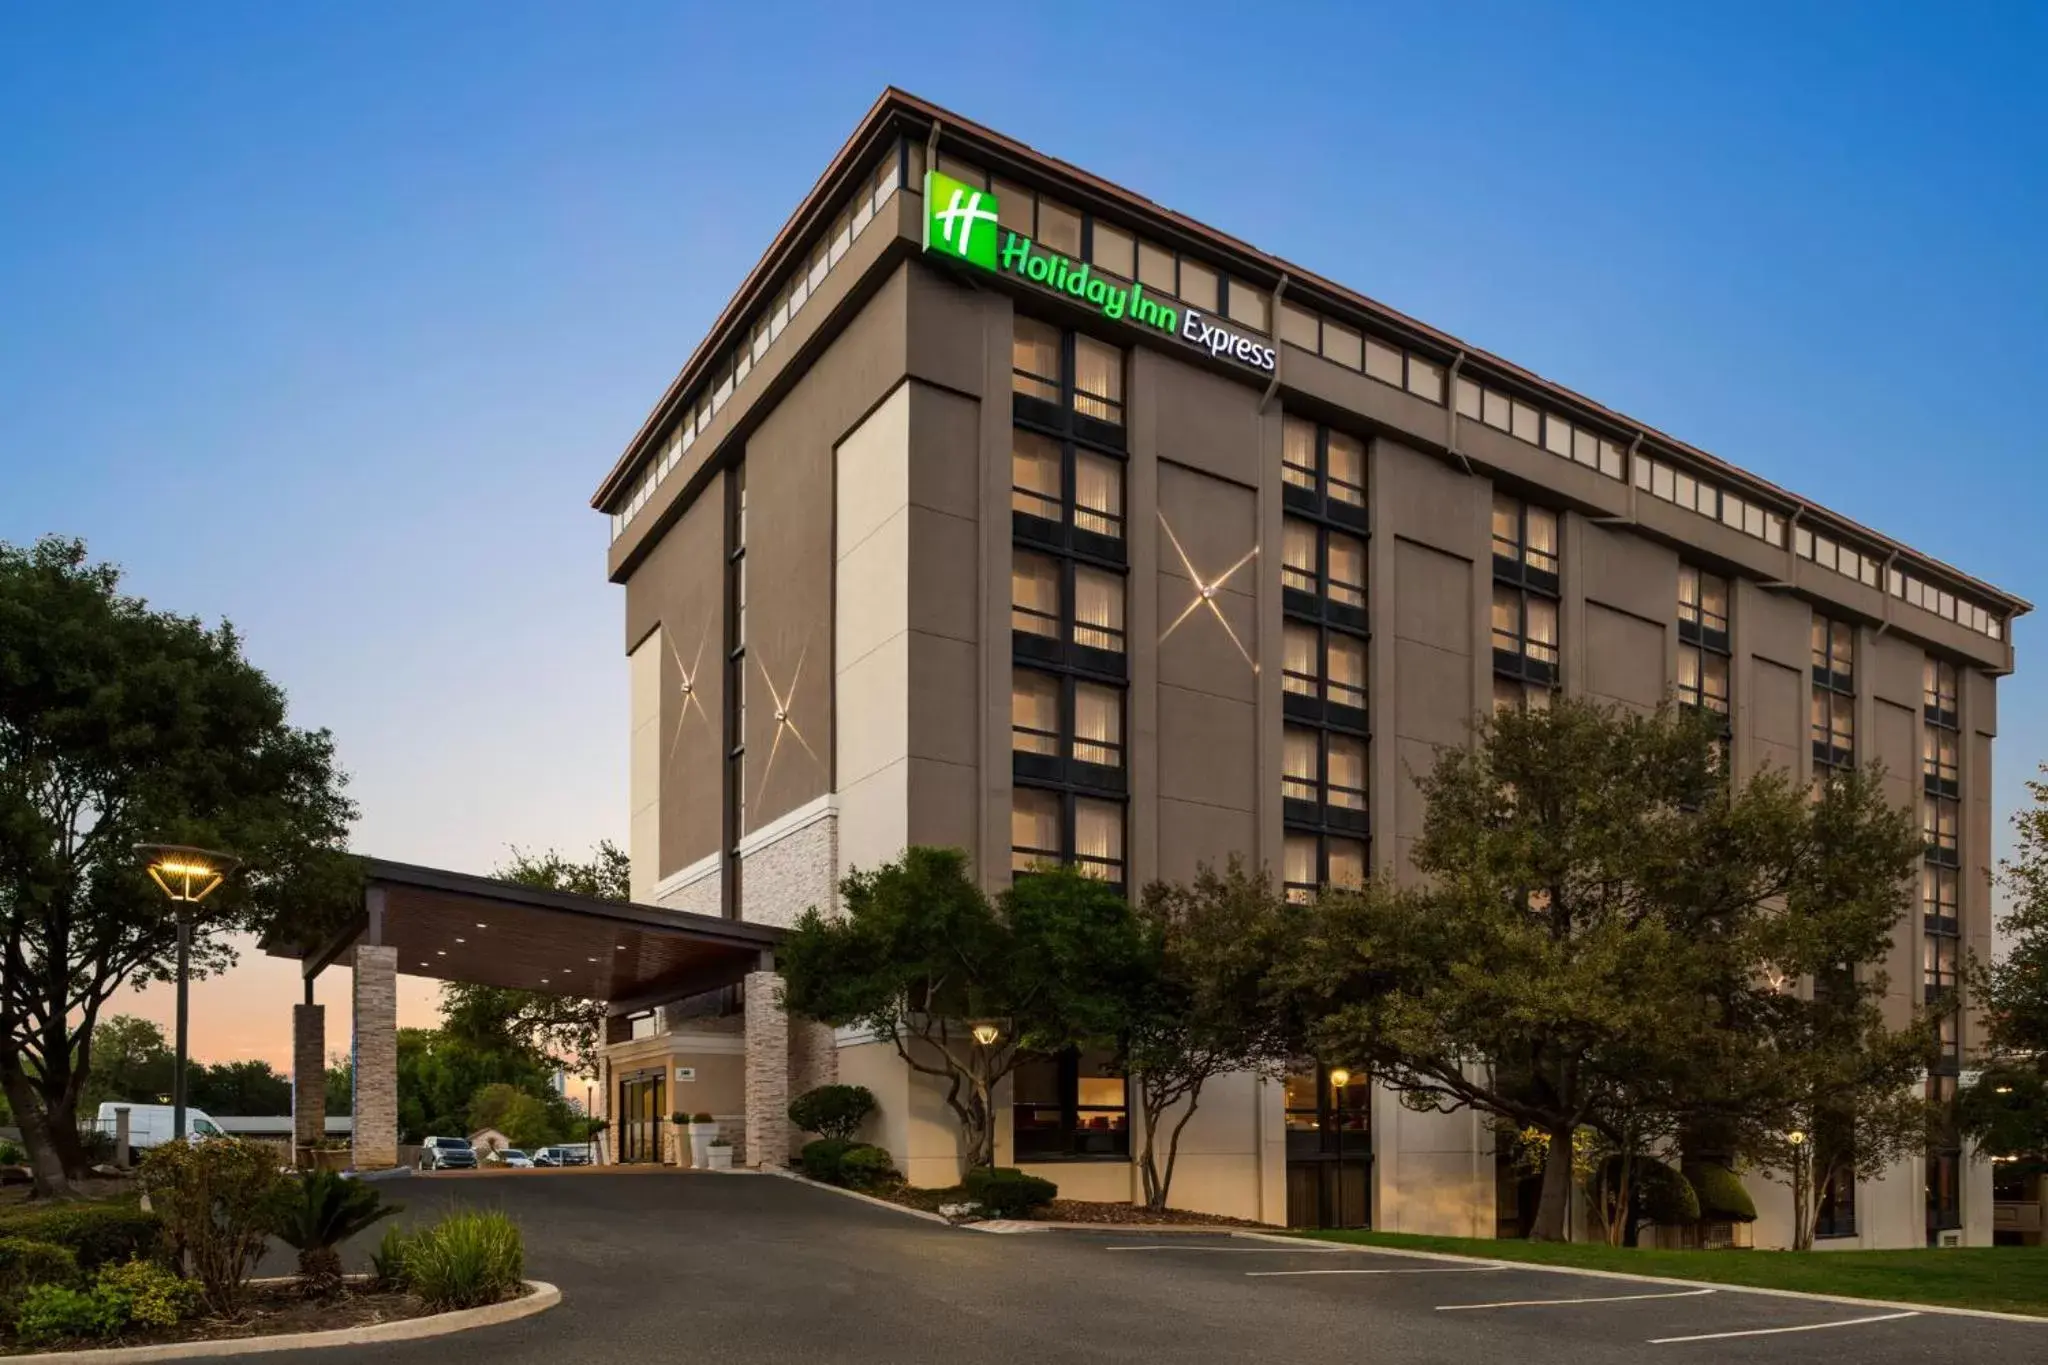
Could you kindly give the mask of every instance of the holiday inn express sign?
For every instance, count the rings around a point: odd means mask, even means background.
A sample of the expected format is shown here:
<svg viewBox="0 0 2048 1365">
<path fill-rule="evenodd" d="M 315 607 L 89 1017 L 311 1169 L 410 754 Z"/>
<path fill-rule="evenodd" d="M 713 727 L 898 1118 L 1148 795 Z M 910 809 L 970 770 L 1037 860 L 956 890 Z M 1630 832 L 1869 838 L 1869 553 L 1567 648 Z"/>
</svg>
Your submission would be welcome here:
<svg viewBox="0 0 2048 1365">
<path fill-rule="evenodd" d="M 1090 305 L 1109 320 L 1128 320 L 1268 373 L 1276 367 L 1274 349 L 1184 305 L 1147 296 L 1143 285 L 1091 272 L 1090 265 L 1041 248 L 1028 237 L 998 224 L 998 196 L 933 170 L 925 176 L 923 249 L 994 273 L 1015 275 Z"/>
</svg>

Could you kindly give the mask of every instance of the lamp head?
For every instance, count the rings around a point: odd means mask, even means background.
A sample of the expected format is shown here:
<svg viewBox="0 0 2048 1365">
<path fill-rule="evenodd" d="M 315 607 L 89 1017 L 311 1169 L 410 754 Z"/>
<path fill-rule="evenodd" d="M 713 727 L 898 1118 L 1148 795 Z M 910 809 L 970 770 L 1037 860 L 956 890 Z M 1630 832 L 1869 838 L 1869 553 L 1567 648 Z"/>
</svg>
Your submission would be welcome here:
<svg viewBox="0 0 2048 1365">
<path fill-rule="evenodd" d="M 1329 1077 L 1331 1085 L 1335 1088 L 1342 1089 L 1349 1085 L 1351 1077 L 1349 1071 L 1344 1068 L 1336 1068 L 1331 1071 Z"/>
<path fill-rule="evenodd" d="M 984 1047 L 994 1046 L 1000 1036 L 1000 1028 L 994 1021 L 978 1021 L 972 1025 L 972 1036 L 977 1044 Z"/>
<path fill-rule="evenodd" d="M 1795 1148 L 1803 1146 L 1807 1139 L 1807 1135 L 1802 1130 L 1794 1130 L 1786 1135 L 1788 1142 Z"/>
<path fill-rule="evenodd" d="M 189 846 L 161 844 L 143 844 L 134 846 L 134 853 L 142 860 L 151 878 L 173 903 L 180 906 L 196 905 L 217 889 L 239 860 L 225 853 Z"/>
</svg>

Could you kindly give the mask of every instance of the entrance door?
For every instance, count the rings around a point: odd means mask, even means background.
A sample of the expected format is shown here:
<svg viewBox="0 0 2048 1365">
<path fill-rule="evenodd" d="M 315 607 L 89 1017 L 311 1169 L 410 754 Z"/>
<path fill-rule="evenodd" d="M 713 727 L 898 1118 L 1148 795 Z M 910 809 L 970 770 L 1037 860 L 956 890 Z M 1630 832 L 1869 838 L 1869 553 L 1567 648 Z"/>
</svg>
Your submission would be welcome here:
<svg viewBox="0 0 2048 1365">
<path fill-rule="evenodd" d="M 1288 1224 L 1295 1227 L 1350 1228 L 1370 1226 L 1372 1167 L 1372 1137 L 1369 1118 L 1370 1092 L 1364 1072 L 1318 1067 L 1285 1077 Z"/>
<path fill-rule="evenodd" d="M 620 1082 L 617 1133 L 617 1160 L 623 1164 L 658 1163 L 663 1159 L 661 1126 L 663 1117 L 665 1069 L 656 1068 L 626 1075 Z"/>
</svg>

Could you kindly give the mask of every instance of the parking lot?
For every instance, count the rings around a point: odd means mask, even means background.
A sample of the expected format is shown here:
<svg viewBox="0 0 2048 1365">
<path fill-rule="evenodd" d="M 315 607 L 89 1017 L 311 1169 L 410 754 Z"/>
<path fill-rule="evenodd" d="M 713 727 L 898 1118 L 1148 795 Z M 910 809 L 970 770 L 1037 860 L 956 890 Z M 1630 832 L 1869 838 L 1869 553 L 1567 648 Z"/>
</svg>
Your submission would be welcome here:
<svg viewBox="0 0 2048 1365">
<path fill-rule="evenodd" d="M 1961 1361 L 1984 1365 L 2048 1361 L 2048 1325 L 1658 1283 L 1216 1235 L 1135 1236 L 1107 1231 L 992 1234 L 948 1227 L 776 1177 L 648 1170 L 644 1175 L 588 1170 L 398 1178 L 387 1187 L 415 1222 L 461 1204 L 505 1208 L 525 1229 L 529 1274 L 562 1288 L 562 1306 L 536 1317 L 459 1336 L 378 1348 L 386 1365 L 530 1365 L 688 1358 L 731 1365 L 801 1360 L 869 1365 L 955 1365 L 972 1362 L 1285 1361 L 1287 1365 L 1512 1362 L 1516 1365 L 1603 1365 L 1607 1362 L 1811 1362 L 1820 1356 L 1862 1363 Z M 314 1359 L 354 1358 L 340 1349 Z"/>
</svg>

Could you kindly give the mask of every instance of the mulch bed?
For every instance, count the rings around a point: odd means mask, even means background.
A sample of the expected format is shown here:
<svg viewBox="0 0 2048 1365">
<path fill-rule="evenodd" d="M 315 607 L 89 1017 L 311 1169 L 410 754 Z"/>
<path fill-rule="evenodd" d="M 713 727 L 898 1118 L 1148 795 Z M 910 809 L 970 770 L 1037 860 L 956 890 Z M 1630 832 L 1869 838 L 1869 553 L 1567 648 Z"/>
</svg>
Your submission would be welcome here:
<svg viewBox="0 0 2048 1365">
<path fill-rule="evenodd" d="M 353 1328 L 431 1315 L 423 1301 L 407 1293 L 373 1289 L 367 1285 L 350 1285 L 336 1299 L 310 1300 L 302 1296 L 294 1283 L 251 1285 L 244 1295 L 244 1316 L 238 1321 L 209 1317 L 195 1319 L 167 1329 L 132 1333 L 108 1340 L 76 1341 L 30 1347 L 10 1341 L 0 1344 L 0 1354 L 229 1339 Z M 517 1298 L 530 1292 L 522 1286 Z"/>
<path fill-rule="evenodd" d="M 1034 1214 L 1032 1221 L 1083 1223 L 1110 1225 L 1173 1225 L 1258 1228 L 1265 1226 L 1255 1222 L 1178 1209 L 1155 1210 L 1127 1203 L 1056 1199 Z M 941 1206 L 968 1202 L 969 1198 L 962 1188 L 929 1189 L 900 1186 L 867 1191 L 882 1199 L 936 1214 Z"/>
</svg>

